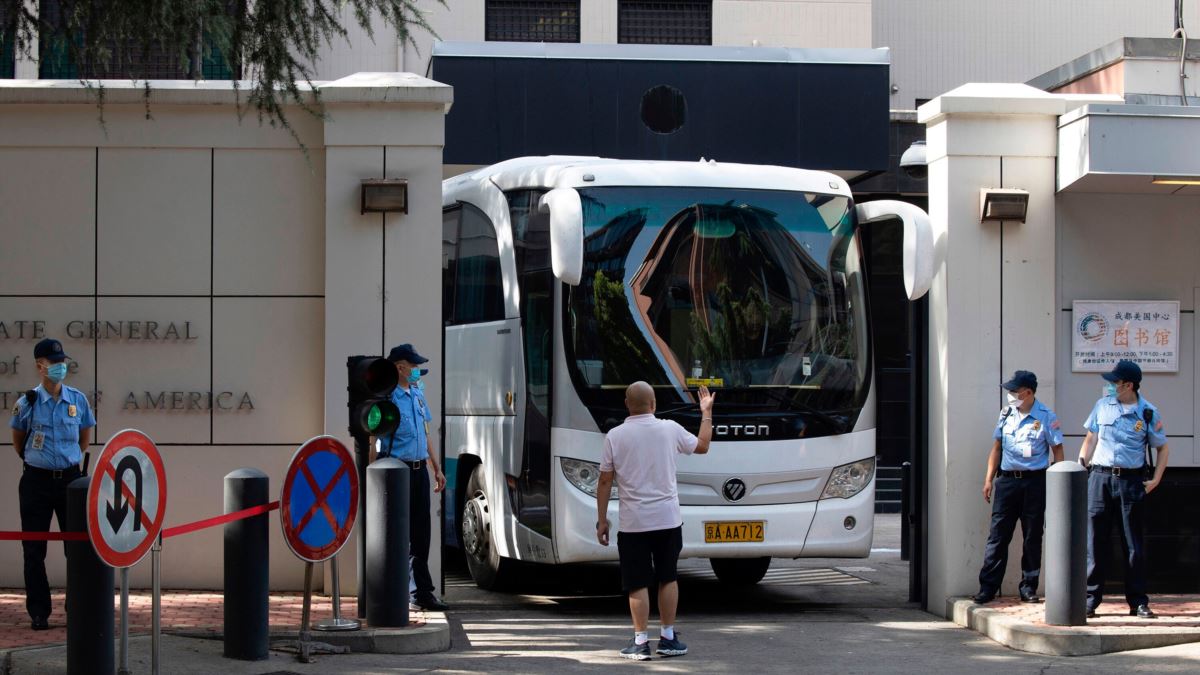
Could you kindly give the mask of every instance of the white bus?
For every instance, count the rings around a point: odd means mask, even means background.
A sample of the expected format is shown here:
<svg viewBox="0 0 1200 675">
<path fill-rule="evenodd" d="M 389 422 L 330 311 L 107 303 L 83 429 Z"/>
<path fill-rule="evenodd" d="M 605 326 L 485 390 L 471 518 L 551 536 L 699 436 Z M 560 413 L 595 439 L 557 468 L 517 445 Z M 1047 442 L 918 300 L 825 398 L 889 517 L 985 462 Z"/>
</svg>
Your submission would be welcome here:
<svg viewBox="0 0 1200 675">
<path fill-rule="evenodd" d="M 880 201 L 855 208 L 847 183 L 834 174 L 780 167 L 696 162 L 624 161 L 573 156 L 511 159 L 443 182 L 445 366 L 446 543 L 463 549 L 473 579 L 481 588 L 495 588 L 511 576 L 511 559 L 551 564 L 617 559 L 616 546 L 603 547 L 594 539 L 595 493 L 604 434 L 625 418 L 624 388 L 640 379 L 656 388 L 658 414 L 696 432 L 700 423 L 696 391 L 701 383 L 717 391 L 713 445 L 708 455 L 679 457 L 678 485 L 683 517 L 683 557 L 708 558 L 721 581 L 752 584 L 763 578 L 772 557 L 866 557 L 871 549 L 875 480 L 875 416 L 871 346 L 859 221 L 885 216 L 925 217 L 915 206 Z M 608 516 L 619 530 L 616 501 Z"/>
</svg>

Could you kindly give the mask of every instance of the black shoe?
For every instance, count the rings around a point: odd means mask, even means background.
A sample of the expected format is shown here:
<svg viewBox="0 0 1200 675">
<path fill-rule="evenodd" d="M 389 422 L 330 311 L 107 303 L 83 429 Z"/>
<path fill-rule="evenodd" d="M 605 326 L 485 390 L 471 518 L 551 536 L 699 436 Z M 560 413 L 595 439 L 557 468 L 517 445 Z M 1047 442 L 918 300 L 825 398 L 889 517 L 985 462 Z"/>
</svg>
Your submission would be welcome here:
<svg viewBox="0 0 1200 675">
<path fill-rule="evenodd" d="M 449 606 L 434 595 L 431 594 L 427 596 L 417 596 L 415 604 L 421 609 L 427 611 L 445 611 L 449 609 Z"/>
<path fill-rule="evenodd" d="M 688 654 L 688 648 L 686 644 L 681 642 L 679 632 L 675 632 L 674 637 L 669 640 L 660 636 L 656 651 L 657 654 L 664 656 L 680 656 Z"/>
<path fill-rule="evenodd" d="M 993 600 L 995 596 L 995 592 L 988 592 L 981 590 L 972 598 L 975 603 L 980 604 L 986 604 Z"/>
<path fill-rule="evenodd" d="M 632 639 L 628 646 L 620 651 L 620 655 L 624 658 L 635 660 L 648 660 L 652 659 L 649 641 L 645 642 L 640 645 L 636 644 L 636 640 Z"/>
<path fill-rule="evenodd" d="M 1088 618 L 1096 618 L 1096 608 L 1087 608 L 1085 616 Z"/>
<path fill-rule="evenodd" d="M 1135 608 L 1130 609 L 1130 616 L 1135 616 L 1144 619 L 1153 619 L 1158 617 L 1149 607 L 1148 604 L 1142 604 Z"/>
<path fill-rule="evenodd" d="M 50 627 L 46 618 L 34 618 L 31 622 L 31 626 L 32 630 L 39 631 L 44 630 L 48 630 Z"/>
<path fill-rule="evenodd" d="M 1040 598 L 1033 592 L 1020 591 L 1020 598 L 1021 602 L 1026 603 L 1036 603 L 1040 602 Z"/>
</svg>

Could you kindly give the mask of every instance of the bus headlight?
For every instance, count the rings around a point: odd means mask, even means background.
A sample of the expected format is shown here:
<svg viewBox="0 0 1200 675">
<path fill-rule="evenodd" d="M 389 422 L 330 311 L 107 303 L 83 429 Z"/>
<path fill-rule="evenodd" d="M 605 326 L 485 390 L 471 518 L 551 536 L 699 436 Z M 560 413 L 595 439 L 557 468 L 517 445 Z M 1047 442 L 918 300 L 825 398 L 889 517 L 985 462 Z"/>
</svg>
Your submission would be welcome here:
<svg viewBox="0 0 1200 675">
<path fill-rule="evenodd" d="M 872 480 L 875 467 L 875 458 L 870 458 L 834 468 L 823 493 L 822 499 L 831 498 L 850 498 L 862 491 Z"/>
<path fill-rule="evenodd" d="M 600 472 L 599 463 L 567 458 L 560 458 L 563 471 L 566 478 L 574 487 L 595 498 Z M 610 499 L 617 499 L 617 488 L 614 481 Z"/>
</svg>

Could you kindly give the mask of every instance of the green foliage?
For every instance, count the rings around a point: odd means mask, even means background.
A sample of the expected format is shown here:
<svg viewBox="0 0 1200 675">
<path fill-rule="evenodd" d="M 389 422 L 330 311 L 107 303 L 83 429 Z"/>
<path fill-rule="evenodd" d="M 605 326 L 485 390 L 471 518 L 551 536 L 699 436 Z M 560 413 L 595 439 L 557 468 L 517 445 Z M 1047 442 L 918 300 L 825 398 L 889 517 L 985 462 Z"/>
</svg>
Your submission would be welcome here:
<svg viewBox="0 0 1200 675">
<path fill-rule="evenodd" d="M 595 314 L 605 367 L 604 382 L 626 384 L 641 380 L 654 384 L 664 383 L 662 372 L 651 351 L 646 347 L 640 331 L 634 322 L 622 282 L 618 279 L 611 280 L 599 269 L 593 277 L 593 291 Z"/>
<path fill-rule="evenodd" d="M 240 115 L 253 109 L 261 122 L 286 129 L 296 138 L 285 109 L 293 104 L 314 115 L 323 116 L 319 92 L 309 90 L 321 47 L 348 36 L 341 17 L 344 9 L 373 39 L 372 20 L 376 19 L 396 31 L 401 44 L 414 44 L 411 28 L 433 32 L 416 0 L 60 0 L 32 3 L 25 0 L 0 0 L 0 34 L 11 36 L 19 53 L 31 58 L 34 44 L 42 40 L 44 53 L 65 61 L 61 72 L 75 73 L 96 96 L 98 105 L 104 105 L 103 83 L 88 79 L 100 73 L 109 78 L 144 80 L 142 65 L 151 53 L 164 53 L 174 58 L 191 78 L 201 79 L 205 60 L 213 63 L 215 54 L 231 65 L 233 74 L 241 70 L 248 82 L 234 81 L 235 91 L 248 84 L 246 98 L 238 97 Z M 145 83 L 145 97 L 149 106 L 150 83 Z"/>
</svg>

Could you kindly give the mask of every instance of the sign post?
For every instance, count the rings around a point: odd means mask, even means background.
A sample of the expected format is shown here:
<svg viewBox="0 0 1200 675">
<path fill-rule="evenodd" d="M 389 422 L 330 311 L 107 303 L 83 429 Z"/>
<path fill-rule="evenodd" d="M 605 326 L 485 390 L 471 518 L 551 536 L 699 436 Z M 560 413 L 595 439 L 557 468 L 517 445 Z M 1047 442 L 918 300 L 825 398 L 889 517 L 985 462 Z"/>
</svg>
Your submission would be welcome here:
<svg viewBox="0 0 1200 675">
<path fill-rule="evenodd" d="M 121 569 L 121 629 L 118 673 L 128 675 L 128 568 L 138 563 L 159 540 L 165 514 L 167 487 L 163 461 L 153 441 L 141 431 L 127 429 L 117 433 L 105 445 L 90 480 L 87 498 L 87 520 L 89 537 L 99 558 L 111 567 Z M 159 589 L 154 588 L 154 606 L 159 606 Z M 158 624 L 154 628 L 153 643 L 158 643 Z"/>
<path fill-rule="evenodd" d="M 310 624 L 312 564 L 333 558 L 349 538 L 358 512 L 359 482 L 353 456 L 340 441 L 330 436 L 320 436 L 309 440 L 294 455 L 284 479 L 280 498 L 281 524 L 285 540 L 295 555 L 306 563 L 305 578 L 305 593 L 299 639 L 297 646 L 301 662 L 310 662 L 314 650 L 339 652 L 343 649 L 310 641 Z M 358 621 L 341 620 L 336 560 L 333 564 L 335 618 L 324 630 L 353 630 L 359 627 Z"/>
</svg>

